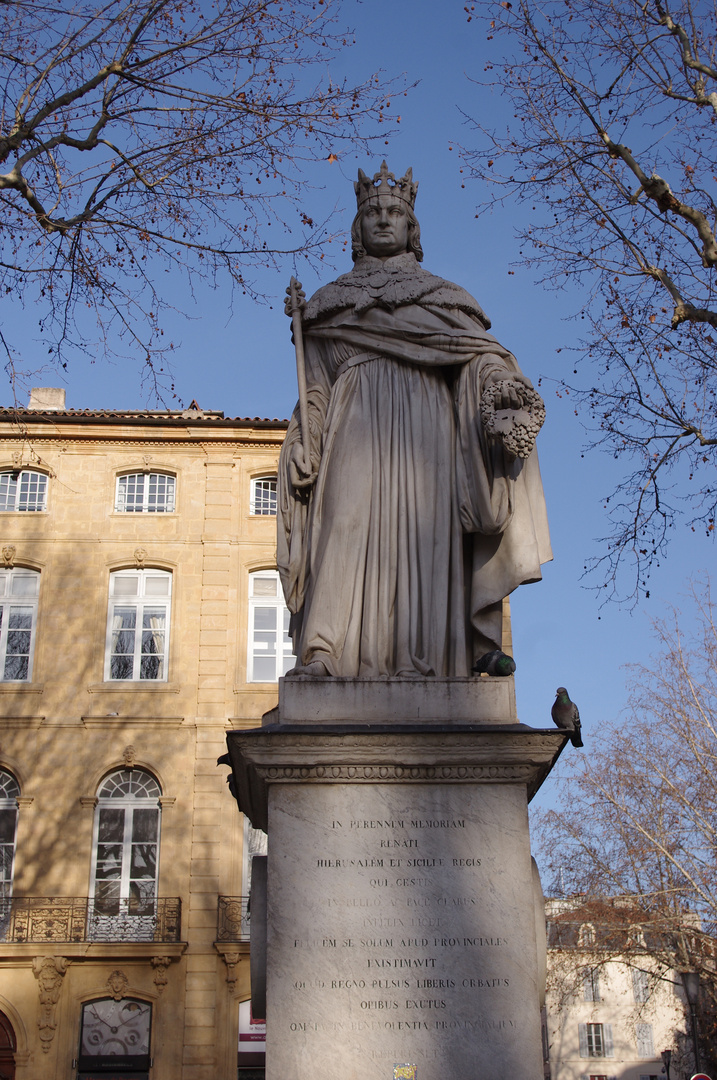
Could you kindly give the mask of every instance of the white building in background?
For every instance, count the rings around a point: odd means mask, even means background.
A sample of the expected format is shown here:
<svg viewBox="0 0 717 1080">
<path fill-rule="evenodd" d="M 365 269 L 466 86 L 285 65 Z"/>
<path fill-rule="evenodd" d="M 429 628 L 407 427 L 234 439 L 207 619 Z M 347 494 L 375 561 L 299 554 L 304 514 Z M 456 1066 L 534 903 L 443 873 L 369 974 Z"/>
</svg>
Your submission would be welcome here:
<svg viewBox="0 0 717 1080">
<path fill-rule="evenodd" d="M 667 967 L 652 946 L 651 930 L 630 924 L 628 913 L 617 904 L 584 905 L 572 900 L 547 900 L 548 930 L 548 975 L 544 1034 L 545 1076 L 553 1080 L 665 1080 L 661 1051 L 672 1050 L 671 1080 L 680 1080 L 693 1074 L 692 1041 L 689 1012 L 680 976 Z"/>
</svg>

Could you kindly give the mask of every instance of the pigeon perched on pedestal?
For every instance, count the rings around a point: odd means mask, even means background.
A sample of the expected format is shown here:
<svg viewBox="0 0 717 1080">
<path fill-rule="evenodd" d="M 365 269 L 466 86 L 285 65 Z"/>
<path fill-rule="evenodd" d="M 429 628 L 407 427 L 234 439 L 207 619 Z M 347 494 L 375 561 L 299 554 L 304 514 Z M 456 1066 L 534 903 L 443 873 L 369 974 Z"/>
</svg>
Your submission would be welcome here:
<svg viewBox="0 0 717 1080">
<path fill-rule="evenodd" d="M 551 714 L 553 720 L 557 727 L 570 733 L 570 739 L 573 746 L 582 748 L 583 744 L 581 737 L 581 722 L 577 705 L 571 700 L 566 687 L 559 687 L 556 692 L 556 699 L 552 707 Z"/>
<path fill-rule="evenodd" d="M 477 674 L 484 673 L 493 676 L 510 676 L 516 671 L 516 665 L 514 659 L 500 650 L 494 650 L 491 652 L 487 653 L 475 662 L 471 670 Z"/>
</svg>

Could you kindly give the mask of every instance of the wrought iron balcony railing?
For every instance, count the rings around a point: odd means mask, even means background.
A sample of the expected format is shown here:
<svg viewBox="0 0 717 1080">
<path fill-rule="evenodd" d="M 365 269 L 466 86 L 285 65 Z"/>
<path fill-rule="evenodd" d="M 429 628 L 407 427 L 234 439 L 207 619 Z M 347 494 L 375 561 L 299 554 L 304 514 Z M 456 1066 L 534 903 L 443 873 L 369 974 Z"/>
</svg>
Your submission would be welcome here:
<svg viewBox="0 0 717 1080">
<path fill-rule="evenodd" d="M 149 942 L 172 943 L 181 941 L 181 902 L 179 898 L 142 899 L 140 903 L 134 898 L 115 900 L 111 903 L 84 897 L 14 897 L 0 899 L 0 942 L 13 943 L 34 943 Z"/>
<path fill-rule="evenodd" d="M 217 942 L 238 942 L 248 940 L 250 935 L 250 925 L 249 896 L 234 897 L 219 895 L 218 900 Z"/>
</svg>

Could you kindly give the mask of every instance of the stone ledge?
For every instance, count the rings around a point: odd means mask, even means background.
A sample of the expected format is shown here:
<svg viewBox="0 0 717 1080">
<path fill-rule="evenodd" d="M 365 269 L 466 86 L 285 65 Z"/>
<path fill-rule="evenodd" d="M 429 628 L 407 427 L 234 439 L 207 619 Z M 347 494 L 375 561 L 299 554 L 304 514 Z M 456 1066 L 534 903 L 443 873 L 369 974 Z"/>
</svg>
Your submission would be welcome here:
<svg viewBox="0 0 717 1080">
<path fill-rule="evenodd" d="M 306 676 L 279 679 L 279 696 L 278 715 L 273 711 L 267 715 L 265 723 L 296 724 L 318 724 L 342 722 L 385 723 L 398 724 L 422 722 L 457 725 L 462 724 L 503 725 L 517 722 L 513 677 L 421 678 L 318 678 Z"/>
<path fill-rule="evenodd" d="M 522 725 L 478 726 L 451 729 L 448 725 L 410 725 L 397 726 L 356 727 L 348 732 L 344 725 L 326 725 L 264 728 L 230 732 L 227 737 L 239 807 L 255 827 L 267 830 L 269 787 L 274 784 L 522 784 L 530 800 L 546 778 L 569 739 L 563 731 L 531 729 Z"/>
</svg>

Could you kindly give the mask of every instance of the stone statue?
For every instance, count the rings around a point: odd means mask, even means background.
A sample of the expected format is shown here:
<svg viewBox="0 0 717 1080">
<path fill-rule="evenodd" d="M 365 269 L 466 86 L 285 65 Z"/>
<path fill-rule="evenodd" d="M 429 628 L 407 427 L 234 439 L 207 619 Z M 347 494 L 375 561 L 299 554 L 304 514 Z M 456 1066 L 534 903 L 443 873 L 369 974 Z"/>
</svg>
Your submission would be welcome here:
<svg viewBox="0 0 717 1080">
<path fill-rule="evenodd" d="M 278 565 L 289 610 L 297 665 L 290 674 L 374 677 L 466 676 L 477 658 L 501 646 L 502 600 L 519 585 L 541 579 L 540 565 L 551 558 L 545 505 L 534 441 L 544 414 L 542 402 L 509 353 L 487 331 L 491 323 L 467 291 L 422 269 L 419 225 L 413 210 L 417 189 L 410 170 L 397 181 L 384 162 L 372 180 L 359 170 L 356 216 L 351 229 L 355 267 L 306 301 L 300 293 L 310 460 L 304 459 L 299 406 L 290 423 L 279 464 Z"/>
</svg>

